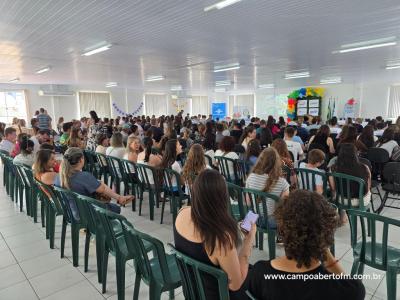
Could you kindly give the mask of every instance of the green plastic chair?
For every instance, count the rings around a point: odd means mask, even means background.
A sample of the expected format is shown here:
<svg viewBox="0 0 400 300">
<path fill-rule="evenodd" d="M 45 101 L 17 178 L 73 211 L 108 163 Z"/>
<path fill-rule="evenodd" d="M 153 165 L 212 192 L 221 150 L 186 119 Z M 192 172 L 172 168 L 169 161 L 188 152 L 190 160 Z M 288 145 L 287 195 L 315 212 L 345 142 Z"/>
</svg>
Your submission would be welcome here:
<svg viewBox="0 0 400 300">
<path fill-rule="evenodd" d="M 109 178 L 110 174 L 109 169 L 107 162 L 107 156 L 101 153 L 96 152 L 95 154 L 97 158 L 97 160 L 99 164 L 99 178 L 100 180 L 103 175 L 103 180 L 106 185 L 109 185 Z"/>
<path fill-rule="evenodd" d="M 132 203 L 132 211 L 136 211 L 136 200 L 138 197 L 140 193 L 140 188 L 138 180 L 136 175 L 136 179 L 134 179 L 133 175 L 135 174 L 137 175 L 136 167 L 135 163 L 132 162 L 128 160 L 122 159 L 120 160 L 121 164 L 121 172 L 124 184 L 124 195 L 134 195 L 135 199 Z"/>
<path fill-rule="evenodd" d="M 349 209 L 359 209 L 365 211 L 369 208 L 365 207 L 363 197 L 364 199 L 364 190 L 365 184 L 364 180 L 358 177 L 353 176 L 341 173 L 332 173 L 328 176 L 332 176 L 334 178 L 335 186 L 335 194 L 333 198 L 334 204 L 340 209 L 346 210 Z M 358 201 L 358 205 L 353 205 L 351 199 L 352 201 L 351 193 L 350 189 L 351 183 L 358 184 L 358 195 L 357 197 Z"/>
<path fill-rule="evenodd" d="M 16 173 L 18 185 L 19 202 L 20 206 L 20 212 L 24 211 L 23 210 L 23 205 L 24 193 L 25 195 L 25 206 L 27 213 L 28 217 L 30 214 L 30 201 L 31 203 L 30 197 L 31 199 L 30 185 L 29 181 L 26 175 L 22 164 L 15 164 L 14 162 L 14 166 Z"/>
<path fill-rule="evenodd" d="M 173 245 L 169 244 L 173 250 L 182 282 L 182 286 L 185 299 L 198 300 L 207 300 L 204 287 L 203 280 L 204 276 L 211 276 L 216 281 L 218 288 L 218 299 L 223 300 L 229 300 L 230 296 L 229 297 L 228 279 L 227 275 L 223 270 L 210 265 L 208 265 L 192 258 L 175 249 Z M 255 298 L 246 290 L 247 298 L 255 300 Z"/>
<path fill-rule="evenodd" d="M 31 194 L 30 199 L 31 200 L 30 207 L 31 217 L 33 217 L 34 223 L 37 223 L 38 215 L 37 210 L 39 201 L 41 204 L 41 221 L 43 229 L 45 226 L 45 221 L 46 217 L 45 210 L 45 200 L 40 192 L 39 188 L 34 178 L 33 172 L 31 168 L 29 167 L 23 166 L 24 172 L 27 177 L 28 180 L 31 188 L 30 190 Z"/>
<path fill-rule="evenodd" d="M 164 197 L 170 200 L 170 208 L 172 213 L 173 219 L 173 227 L 177 216 L 178 208 L 182 208 L 182 202 L 185 200 L 189 200 L 189 197 L 184 191 L 181 184 L 182 182 L 180 174 L 173 170 L 168 168 L 164 168 L 163 171 L 164 190 Z M 162 224 L 163 220 L 165 205 L 165 200 L 162 204 L 161 219 L 160 224 Z M 177 184 L 175 187 L 173 184 L 174 180 Z"/>
<path fill-rule="evenodd" d="M 122 175 L 122 171 L 123 167 L 119 158 L 111 156 L 106 156 L 108 166 L 110 173 L 111 182 L 110 185 L 112 187 L 114 183 L 115 185 L 117 194 L 120 194 L 121 188 L 121 184 L 123 181 Z"/>
<path fill-rule="evenodd" d="M 85 168 L 84 166 L 85 171 L 87 171 L 93 174 L 96 178 L 100 179 L 100 166 L 97 159 L 96 153 L 93 151 L 87 150 L 83 150 L 85 161 Z"/>
<path fill-rule="evenodd" d="M 158 209 L 159 205 L 160 194 L 162 190 L 161 184 L 160 184 L 157 170 L 153 167 L 143 164 L 137 163 L 136 168 L 138 175 L 138 179 L 140 183 L 139 209 L 139 216 L 141 216 L 142 209 L 143 195 L 144 191 L 149 193 L 149 202 L 150 216 L 150 220 L 154 220 L 154 204 Z M 154 184 L 151 183 L 151 177 L 153 180 Z"/>
<path fill-rule="evenodd" d="M 228 193 L 229 193 L 230 198 L 228 203 L 230 208 L 231 214 L 237 221 L 243 220 L 247 212 L 247 208 L 245 204 L 243 202 L 243 188 L 239 186 L 229 182 L 227 182 Z"/>
<path fill-rule="evenodd" d="M 166 254 L 163 243 L 157 239 L 134 229 L 129 222 L 123 221 L 123 229 L 128 252 L 134 256 L 136 273 L 133 300 L 137 300 L 139 297 L 140 284 L 142 280 L 149 286 L 150 295 L 148 299 L 152 300 L 161 299 L 161 292 L 169 291 L 169 298 L 174 299 L 174 290 L 180 286 L 181 286 L 181 280 L 175 257 L 169 254 Z M 149 259 L 148 252 L 149 244 L 153 250 L 153 257 Z"/>
<path fill-rule="evenodd" d="M 7 183 L 8 175 L 8 171 L 6 162 L 5 158 L 10 155 L 9 154 L 9 153 L 3 150 L 0 150 L 0 156 L 3 166 L 3 186 L 7 188 L 5 189 L 8 189 L 8 181 Z"/>
<path fill-rule="evenodd" d="M 8 177 L 8 190 L 7 192 L 13 202 L 17 202 L 18 200 L 18 184 L 16 172 L 17 172 L 15 167 L 13 163 L 13 158 L 9 156 L 5 156 L 5 164 L 6 162 L 8 173 L 7 171 Z"/>
<path fill-rule="evenodd" d="M 274 259 L 276 255 L 276 233 L 277 229 L 269 226 L 269 219 L 267 201 L 272 201 L 276 203 L 281 199 L 278 196 L 268 193 L 257 190 L 245 188 L 244 187 L 243 191 L 246 200 L 243 202 L 246 204 L 247 210 L 251 210 L 258 214 L 259 216 L 257 223 L 258 240 L 257 244 L 260 250 L 264 250 L 263 249 L 264 232 L 268 235 L 269 259 Z"/>
<path fill-rule="evenodd" d="M 298 188 L 306 190 L 315 192 L 316 190 L 316 176 L 320 176 L 322 178 L 323 184 L 323 196 L 327 198 L 328 190 L 328 177 L 326 173 L 321 171 L 313 170 L 306 168 L 296 168 L 295 171 L 297 176 Z"/>
<path fill-rule="evenodd" d="M 227 182 L 230 182 L 240 186 L 243 186 L 246 178 L 246 171 L 245 162 L 241 160 L 237 159 L 233 159 L 222 156 L 214 156 L 215 159 L 218 164 L 220 172 L 225 178 Z M 229 170 L 233 168 L 233 175 Z"/>
<path fill-rule="evenodd" d="M 98 282 L 101 283 L 102 277 L 102 265 L 103 253 L 105 245 L 105 239 L 104 230 L 98 230 L 101 225 L 100 221 L 97 220 L 94 212 L 93 211 L 93 205 L 101 208 L 106 209 L 106 204 L 90 197 L 84 196 L 76 193 L 77 200 L 78 200 L 77 204 L 80 205 L 80 214 L 83 215 L 87 222 L 87 228 L 85 240 L 84 265 L 84 272 L 88 271 L 89 252 L 89 248 L 90 242 L 91 237 L 95 237 L 96 247 L 96 260 L 97 266 Z"/>
<path fill-rule="evenodd" d="M 208 165 L 211 167 L 213 167 L 213 161 L 211 157 L 212 156 L 210 156 L 206 154 L 204 154 L 204 156 Z"/>
<path fill-rule="evenodd" d="M 291 174 L 292 170 L 287 166 L 286 165 L 282 165 L 282 173 L 284 176 L 286 180 L 290 185 L 291 183 Z"/>
<path fill-rule="evenodd" d="M 87 229 L 87 218 L 83 210 L 82 205 L 80 201 L 74 192 L 55 186 L 53 187 L 55 196 L 59 199 L 64 211 L 66 214 L 62 224 L 61 249 L 61 258 L 64 258 L 65 240 L 67 225 L 70 224 L 71 226 L 71 238 L 72 246 L 73 266 L 76 267 L 79 265 L 79 239 L 80 229 Z"/>
<path fill-rule="evenodd" d="M 44 200 L 45 213 L 46 217 L 46 239 L 49 239 L 50 243 L 50 249 L 54 249 L 55 225 L 55 221 L 57 216 L 63 216 L 63 223 L 68 221 L 64 220 L 68 217 L 66 212 L 63 208 L 59 198 L 55 195 L 53 188 L 36 179 L 34 180 L 38 186 L 38 190 Z"/>
<path fill-rule="evenodd" d="M 363 274 L 364 270 L 364 265 L 366 265 L 379 270 L 386 271 L 387 299 L 391 300 L 400 299 L 396 297 L 397 282 L 396 277 L 400 272 L 400 249 L 390 246 L 388 241 L 390 228 L 392 236 L 396 235 L 400 227 L 400 221 L 373 213 L 352 209 L 347 210 L 351 232 L 351 243 L 353 250 L 354 261 L 352 267 L 351 274 Z M 381 225 L 383 229 L 381 240 L 377 236 L 376 227 Z M 359 220 L 361 231 L 361 240 L 358 242 L 357 228 L 358 224 L 357 219 Z M 368 236 L 365 222 L 369 224 L 370 236 Z"/>
</svg>

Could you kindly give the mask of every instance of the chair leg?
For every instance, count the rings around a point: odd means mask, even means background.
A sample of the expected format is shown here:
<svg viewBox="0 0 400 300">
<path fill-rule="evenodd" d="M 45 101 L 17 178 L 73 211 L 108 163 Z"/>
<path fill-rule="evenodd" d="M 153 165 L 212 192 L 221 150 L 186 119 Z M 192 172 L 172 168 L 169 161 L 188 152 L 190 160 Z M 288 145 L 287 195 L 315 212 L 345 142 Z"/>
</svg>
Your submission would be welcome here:
<svg viewBox="0 0 400 300">
<path fill-rule="evenodd" d="M 50 213 L 49 224 L 49 232 L 50 248 L 53 249 L 54 249 L 55 230 L 55 221 L 56 217 L 54 213 Z"/>
<path fill-rule="evenodd" d="M 269 258 L 270 260 L 274 259 L 276 256 L 276 236 L 275 231 L 270 231 L 268 234 L 268 240 Z"/>
<path fill-rule="evenodd" d="M 79 265 L 79 233 L 80 227 L 75 224 L 71 224 L 71 236 L 72 246 L 73 262 L 73 266 L 76 267 Z"/>
<path fill-rule="evenodd" d="M 139 298 L 138 299 L 139 294 L 141 279 L 141 275 L 137 267 L 136 269 L 135 282 L 134 289 L 133 300 L 138 300 Z"/>
<path fill-rule="evenodd" d="M 21 183 L 19 186 L 19 194 L 20 208 L 20 212 L 24 211 L 23 210 L 23 200 L 24 188 Z"/>
<path fill-rule="evenodd" d="M 381 203 L 381 204 L 377 210 L 377 213 L 380 214 L 385 206 L 389 195 L 389 192 L 385 192 L 385 194 Z"/>
<path fill-rule="evenodd" d="M 150 216 L 150 220 L 154 220 L 154 192 L 150 190 L 149 193 L 149 200 Z"/>
<path fill-rule="evenodd" d="M 125 292 L 125 264 L 126 262 L 124 258 L 121 254 L 117 252 L 115 257 L 116 263 L 116 270 L 117 284 L 117 288 L 118 300 L 124 300 Z"/>
<path fill-rule="evenodd" d="M 84 271 L 85 273 L 88 272 L 88 267 L 89 251 L 91 235 L 90 231 L 87 228 L 86 231 L 85 243 L 84 258 Z"/>
<path fill-rule="evenodd" d="M 160 224 L 164 223 L 163 222 L 164 213 L 166 200 L 167 199 L 164 193 L 164 201 L 162 203 L 161 213 L 161 217 Z M 174 197 L 175 196 L 171 196 L 171 202 L 172 200 Z"/>
<path fill-rule="evenodd" d="M 364 272 L 364 263 L 362 262 L 360 262 L 359 265 L 357 272 L 357 274 L 362 275 Z"/>
<path fill-rule="evenodd" d="M 160 300 L 161 298 L 161 288 L 157 285 L 151 282 L 150 281 L 149 288 L 149 299 L 152 300 Z"/>
<path fill-rule="evenodd" d="M 258 246 L 259 250 L 263 250 L 263 242 L 264 236 L 262 231 L 258 231 Z"/>
<path fill-rule="evenodd" d="M 102 268 L 103 262 L 103 253 L 105 250 L 104 240 L 100 237 L 97 234 L 96 237 L 96 257 L 97 267 L 98 279 L 98 283 L 102 283 L 102 276 L 103 266 Z"/>
<path fill-rule="evenodd" d="M 139 216 L 141 216 L 142 209 L 143 195 L 144 193 L 142 188 L 140 192 L 139 208 Z"/>
<path fill-rule="evenodd" d="M 169 293 L 169 299 L 176 299 L 174 298 L 175 292 L 175 290 L 170 290 Z"/>
<path fill-rule="evenodd" d="M 44 201 L 45 200 L 41 200 L 41 215 L 42 227 L 45 227 L 46 221 L 46 205 Z M 46 237 L 47 239 L 47 234 Z"/>
<path fill-rule="evenodd" d="M 106 293 L 107 272 L 108 266 L 108 259 L 109 251 L 108 249 L 104 249 L 103 253 L 102 266 L 102 273 L 101 271 L 102 277 L 102 292 L 103 294 Z"/>
<path fill-rule="evenodd" d="M 64 216 L 63 219 L 62 225 L 61 240 L 61 258 L 65 258 L 64 257 L 65 241 L 67 225 L 67 221 Z"/>
<path fill-rule="evenodd" d="M 397 272 L 396 267 L 388 267 L 388 269 L 386 273 L 387 294 L 387 299 L 390 300 L 395 300 L 396 298 L 397 283 L 396 280 Z"/>
<path fill-rule="evenodd" d="M 354 258 L 353 264 L 352 265 L 351 274 L 353 277 L 356 273 L 357 275 L 357 271 L 359 267 L 360 261 L 359 263 L 359 258 Z"/>
</svg>

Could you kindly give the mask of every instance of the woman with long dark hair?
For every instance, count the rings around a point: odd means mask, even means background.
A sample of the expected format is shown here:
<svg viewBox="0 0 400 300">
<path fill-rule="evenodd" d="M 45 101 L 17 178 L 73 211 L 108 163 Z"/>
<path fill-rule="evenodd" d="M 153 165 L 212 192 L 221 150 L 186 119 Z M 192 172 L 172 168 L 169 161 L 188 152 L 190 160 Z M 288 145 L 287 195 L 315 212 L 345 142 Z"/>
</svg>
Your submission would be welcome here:
<svg viewBox="0 0 400 300">
<path fill-rule="evenodd" d="M 270 130 L 273 136 L 274 136 L 280 132 L 280 131 L 279 127 L 275 124 L 275 120 L 274 120 L 273 116 L 269 115 L 271 116 L 268 116 L 267 122 L 267 126 Z"/>
<path fill-rule="evenodd" d="M 324 149 L 325 154 L 334 154 L 335 152 L 334 142 L 330 136 L 330 129 L 328 125 L 322 125 L 318 130 L 316 134 L 310 138 L 309 145 L 316 144 L 320 147 L 321 147 L 321 150 Z"/>
<path fill-rule="evenodd" d="M 389 157 L 391 157 L 393 153 L 393 150 L 400 146 L 399 145 L 395 140 L 395 132 L 396 134 L 395 128 L 392 126 L 386 129 L 383 133 L 383 135 L 379 138 L 377 144 L 376 142 L 376 147 L 382 148 L 386 150 L 389 154 Z"/>
<path fill-rule="evenodd" d="M 262 150 L 260 144 L 260 142 L 256 139 L 252 139 L 248 144 L 245 154 L 245 159 L 247 172 L 249 172 L 253 167 L 255 165 L 258 158 Z"/>
<path fill-rule="evenodd" d="M 145 137 L 142 142 L 143 142 L 144 151 L 140 152 L 138 155 L 137 159 L 137 163 L 145 164 L 153 167 L 157 167 L 160 165 L 161 161 L 161 156 L 157 154 L 157 155 L 152 153 L 153 141 L 154 140 L 150 137 Z M 148 174 L 150 183 L 154 185 L 154 179 L 152 174 Z"/>
<path fill-rule="evenodd" d="M 246 150 L 250 141 L 256 138 L 256 129 L 252 126 L 247 126 L 244 130 L 242 135 L 239 141 L 239 145 L 240 143 Z"/>
<path fill-rule="evenodd" d="M 193 192 L 191 200 L 191 206 L 182 209 L 178 215 L 175 223 L 174 232 L 175 247 L 180 251 L 193 258 L 209 265 L 220 268 L 227 274 L 229 280 L 228 285 L 230 292 L 230 299 L 247 299 L 246 295 L 243 293 L 245 289 L 243 285 L 248 274 L 249 264 L 248 260 L 251 254 L 252 246 L 255 237 L 256 225 L 253 223 L 249 233 L 245 235 L 241 243 L 237 222 L 231 216 L 228 204 L 229 198 L 226 183 L 221 174 L 214 170 L 205 170 L 198 175 L 193 186 Z M 207 299 L 219 299 L 218 294 L 218 287 L 213 278 L 205 275 L 203 281 L 205 294 Z M 242 243 L 239 251 L 237 250 Z"/>
<path fill-rule="evenodd" d="M 366 125 L 363 129 L 361 134 L 359 135 L 358 140 L 362 142 L 368 149 L 372 147 L 374 147 L 374 145 L 377 140 L 377 139 L 374 135 L 374 131 L 372 126 L 370 125 Z"/>
<path fill-rule="evenodd" d="M 357 130 L 354 126 L 350 125 L 346 125 L 345 127 L 344 125 L 342 132 L 341 132 L 339 141 L 337 145 L 337 149 L 339 150 L 342 144 L 349 143 L 355 145 L 358 151 L 363 153 L 367 151 L 368 149 L 363 143 L 361 140 L 357 139 Z"/>
<path fill-rule="evenodd" d="M 97 145 L 96 144 L 96 137 L 99 132 L 100 134 L 101 127 L 99 123 L 100 119 L 95 111 L 91 111 L 89 112 L 90 116 L 89 125 L 87 139 L 86 149 L 93 151 L 95 151 Z"/>
</svg>

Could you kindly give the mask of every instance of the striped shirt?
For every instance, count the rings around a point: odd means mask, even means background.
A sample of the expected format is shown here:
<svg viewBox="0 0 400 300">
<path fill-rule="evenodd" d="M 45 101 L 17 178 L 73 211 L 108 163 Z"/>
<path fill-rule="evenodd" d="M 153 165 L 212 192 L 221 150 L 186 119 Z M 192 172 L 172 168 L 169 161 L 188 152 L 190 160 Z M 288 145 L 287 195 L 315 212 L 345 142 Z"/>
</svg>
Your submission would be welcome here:
<svg viewBox="0 0 400 300">
<path fill-rule="evenodd" d="M 47 114 L 42 114 L 42 113 L 37 116 L 37 118 L 39 123 L 38 125 L 39 129 L 50 129 L 50 125 L 51 119 Z"/>
<path fill-rule="evenodd" d="M 246 181 L 246 188 L 248 188 L 262 191 L 264 188 L 266 184 L 268 178 L 267 174 L 258 175 L 260 174 L 251 173 L 248 177 Z M 289 190 L 289 186 L 290 186 L 285 179 L 280 177 L 279 179 L 271 189 L 268 193 L 275 195 L 279 197 L 280 197 L 282 193 Z M 274 213 L 276 201 L 267 199 L 267 205 L 268 215 L 272 215 Z"/>
</svg>

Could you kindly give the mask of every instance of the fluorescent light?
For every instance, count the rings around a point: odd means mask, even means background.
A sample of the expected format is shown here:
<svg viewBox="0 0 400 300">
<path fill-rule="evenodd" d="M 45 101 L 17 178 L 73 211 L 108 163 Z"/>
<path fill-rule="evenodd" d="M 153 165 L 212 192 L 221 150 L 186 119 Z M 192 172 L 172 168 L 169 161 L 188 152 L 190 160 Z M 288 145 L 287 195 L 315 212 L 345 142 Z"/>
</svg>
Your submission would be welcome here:
<svg viewBox="0 0 400 300">
<path fill-rule="evenodd" d="M 118 83 L 116 82 L 109 82 L 107 83 L 106 83 L 105 87 L 114 87 L 118 86 Z"/>
<path fill-rule="evenodd" d="M 9 83 L 13 83 L 21 81 L 20 80 L 20 78 L 15 78 L 11 80 L 10 79 Z"/>
<path fill-rule="evenodd" d="M 275 85 L 273 84 L 260 84 L 259 86 L 258 84 L 258 89 L 270 89 L 275 87 Z"/>
<path fill-rule="evenodd" d="M 399 69 L 400 68 L 400 64 L 396 65 L 390 65 L 386 66 L 387 71 L 388 70 L 395 69 Z"/>
<path fill-rule="evenodd" d="M 231 81 L 216 81 L 215 84 L 215 86 L 229 86 L 231 85 Z"/>
<path fill-rule="evenodd" d="M 234 64 L 230 64 L 219 66 L 215 66 L 214 68 L 214 72 L 220 72 L 232 70 L 238 69 L 240 68 L 240 64 L 238 63 L 232 63 Z"/>
<path fill-rule="evenodd" d="M 156 75 L 154 76 L 149 76 L 144 80 L 147 82 L 157 81 L 164 80 L 165 78 L 165 76 L 161 75 Z"/>
<path fill-rule="evenodd" d="M 209 6 L 205 7 L 204 10 L 206 12 L 211 10 L 218 9 L 216 10 L 222 9 L 229 6 L 241 1 L 242 0 L 223 0 L 225 1 L 221 1 Z"/>
<path fill-rule="evenodd" d="M 341 77 L 328 77 L 320 80 L 320 84 L 332 84 L 341 83 L 342 81 Z"/>
<path fill-rule="evenodd" d="M 218 92 L 226 92 L 226 89 L 224 88 L 215 88 L 215 90 L 213 91 Z"/>
<path fill-rule="evenodd" d="M 175 86 L 171 86 L 170 90 L 173 91 L 181 91 L 182 90 L 182 86 L 180 85 L 173 85 Z"/>
<path fill-rule="evenodd" d="M 289 73 L 285 74 L 285 79 L 289 79 L 304 78 L 310 77 L 310 73 L 308 72 L 299 72 L 297 73 Z"/>
<path fill-rule="evenodd" d="M 110 49 L 112 45 L 110 44 L 102 46 L 101 47 L 90 50 L 82 54 L 82 56 L 90 56 L 98 53 L 103 52 Z"/>
<path fill-rule="evenodd" d="M 50 70 L 50 67 L 45 67 L 36 71 L 36 74 L 41 74 Z"/>
<path fill-rule="evenodd" d="M 388 42 L 386 43 L 377 44 L 371 45 L 363 46 L 351 48 L 338 50 L 339 53 L 345 53 L 357 51 L 370 49 L 384 47 L 389 46 L 393 46 L 397 44 L 397 42 Z"/>
</svg>

